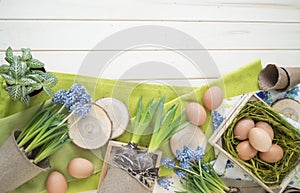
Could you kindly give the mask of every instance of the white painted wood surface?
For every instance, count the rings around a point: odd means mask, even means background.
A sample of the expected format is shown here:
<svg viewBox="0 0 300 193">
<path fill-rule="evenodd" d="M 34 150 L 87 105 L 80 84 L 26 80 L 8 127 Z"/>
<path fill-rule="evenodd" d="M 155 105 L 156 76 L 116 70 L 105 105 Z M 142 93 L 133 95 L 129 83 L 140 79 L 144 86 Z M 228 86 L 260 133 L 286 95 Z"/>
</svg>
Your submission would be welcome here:
<svg viewBox="0 0 300 193">
<path fill-rule="evenodd" d="M 199 86 L 210 80 L 234 70 L 245 64 L 261 58 L 263 65 L 273 63 L 283 66 L 300 66 L 300 0 L 294 0 L 118 0 L 46 0 L 42 1 L 34 0 L 21 1 L 15 0 L 0 0 L 0 63 L 4 62 L 3 57 L 5 49 L 10 46 L 15 50 L 19 50 L 23 47 L 31 47 L 34 56 L 44 62 L 49 70 L 59 72 L 78 73 L 87 56 L 91 53 L 107 54 L 117 51 L 122 53 L 111 59 L 109 64 L 99 76 L 105 78 L 121 79 L 133 81 L 146 80 L 154 81 L 161 80 L 168 84 L 179 85 L 190 85 Z M 149 25 L 169 27 L 185 33 L 199 42 L 203 47 L 198 47 L 189 42 L 182 42 L 171 48 L 146 46 L 124 50 L 116 43 L 98 48 L 94 48 L 98 43 L 123 30 Z M 208 53 L 217 67 L 218 72 L 209 75 L 201 74 L 189 60 L 178 53 L 183 51 L 189 53 Z M 183 74 L 160 72 L 160 68 L 150 71 L 146 70 L 139 73 L 126 73 L 131 69 L 141 64 L 152 65 L 151 61 L 158 63 L 164 63 L 177 70 Z M 162 40 L 170 39 L 170 34 L 163 34 Z M 91 65 L 103 65 L 95 62 Z M 158 188 L 156 192 L 165 192 Z"/>
</svg>

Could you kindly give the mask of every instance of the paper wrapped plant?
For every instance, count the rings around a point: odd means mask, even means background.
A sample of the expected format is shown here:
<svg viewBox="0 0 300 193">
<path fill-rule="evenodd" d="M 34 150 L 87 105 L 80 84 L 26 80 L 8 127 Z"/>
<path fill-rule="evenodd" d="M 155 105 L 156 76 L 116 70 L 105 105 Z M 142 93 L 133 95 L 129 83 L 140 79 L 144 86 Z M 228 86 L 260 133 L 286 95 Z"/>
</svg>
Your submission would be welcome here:
<svg viewBox="0 0 300 193">
<path fill-rule="evenodd" d="M 80 119 L 86 116 L 91 106 L 86 103 L 90 103 L 90 96 L 82 86 L 78 84 L 74 84 L 69 91 L 62 90 L 57 92 L 54 96 L 53 100 L 49 103 L 43 103 L 36 112 L 32 118 L 23 129 L 22 131 L 14 131 L 4 144 L 0 147 L 0 192 L 8 192 L 20 186 L 43 171 L 47 170 L 50 166 L 48 160 L 49 157 L 65 144 L 71 141 L 68 136 L 69 127 L 73 125 L 68 125 L 67 121 L 70 116 L 75 115 Z"/>
</svg>

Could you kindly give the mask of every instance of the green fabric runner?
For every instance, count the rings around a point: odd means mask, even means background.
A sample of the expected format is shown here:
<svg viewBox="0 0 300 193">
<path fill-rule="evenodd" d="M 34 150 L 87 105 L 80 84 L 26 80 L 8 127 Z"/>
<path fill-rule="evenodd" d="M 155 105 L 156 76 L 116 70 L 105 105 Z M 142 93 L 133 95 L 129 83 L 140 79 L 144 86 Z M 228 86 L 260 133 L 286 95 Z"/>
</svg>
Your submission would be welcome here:
<svg viewBox="0 0 300 193">
<path fill-rule="evenodd" d="M 67 89 L 75 82 L 79 83 L 86 87 L 94 100 L 104 97 L 114 97 L 125 103 L 129 109 L 130 114 L 134 115 L 139 97 L 142 95 L 145 101 L 152 97 L 157 98 L 166 94 L 166 107 L 176 103 L 183 107 L 188 103 L 194 101 L 198 101 L 202 102 L 203 93 L 208 89 L 208 84 L 198 88 L 188 87 L 184 87 L 139 83 L 126 82 L 122 81 L 103 79 L 97 79 L 89 77 L 81 77 L 71 74 L 55 73 L 59 81 L 54 90 Z M 65 175 L 69 183 L 68 193 L 72 193 L 97 189 L 100 174 L 102 165 L 102 160 L 105 153 L 105 148 L 94 151 L 84 150 L 71 143 L 66 145 L 57 152 L 50 158 L 51 168 L 50 170 L 41 174 L 36 177 L 12 192 L 19 193 L 36 193 L 45 191 L 45 182 L 49 173 L 54 170 L 59 171 Z M 27 107 L 18 102 L 11 101 L 4 89 L 3 81 L 0 90 L 0 145 L 6 140 L 11 133 L 13 129 L 21 129 L 27 121 L 31 118 L 37 107 L 42 101 L 48 99 L 46 95 L 42 93 L 32 99 L 31 106 Z M 231 73 L 226 75 L 219 80 L 212 83 L 224 87 L 226 98 L 258 90 L 259 88 L 257 83 L 258 75 L 262 68 L 260 59 L 244 66 Z M 94 175 L 86 179 L 77 180 L 68 175 L 67 170 L 67 164 L 73 157 L 81 157 L 89 159 L 95 165 L 95 170 Z M 206 133 L 207 137 L 212 134 L 212 128 L 211 121 L 207 121 L 207 123 L 201 127 Z M 130 141 L 131 133 L 127 132 L 116 140 L 126 142 Z M 150 136 L 145 136 L 139 145 L 142 146 L 147 146 Z M 165 153 L 166 157 L 171 154 L 167 150 Z M 208 120 L 210 120 L 210 115 L 208 112 Z M 210 154 L 214 153 L 210 149 Z"/>
</svg>

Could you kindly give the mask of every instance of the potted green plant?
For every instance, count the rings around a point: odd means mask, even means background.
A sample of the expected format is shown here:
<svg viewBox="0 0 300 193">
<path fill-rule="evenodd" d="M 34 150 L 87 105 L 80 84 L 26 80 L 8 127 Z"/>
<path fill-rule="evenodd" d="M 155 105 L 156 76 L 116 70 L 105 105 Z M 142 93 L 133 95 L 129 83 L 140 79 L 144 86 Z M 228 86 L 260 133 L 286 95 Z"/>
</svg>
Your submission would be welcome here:
<svg viewBox="0 0 300 193">
<path fill-rule="evenodd" d="M 9 93 L 10 98 L 15 101 L 19 101 L 29 106 L 30 101 L 30 97 L 33 96 L 43 90 L 48 95 L 52 98 L 53 94 L 51 88 L 57 84 L 57 78 L 51 73 L 45 71 L 44 64 L 40 61 L 32 57 L 30 48 L 21 48 L 22 54 L 23 55 L 19 56 L 14 55 L 11 47 L 8 47 L 5 54 L 5 59 L 10 65 L 4 64 L 0 66 L 0 76 L 5 80 L 6 84 L 5 90 Z"/>
</svg>

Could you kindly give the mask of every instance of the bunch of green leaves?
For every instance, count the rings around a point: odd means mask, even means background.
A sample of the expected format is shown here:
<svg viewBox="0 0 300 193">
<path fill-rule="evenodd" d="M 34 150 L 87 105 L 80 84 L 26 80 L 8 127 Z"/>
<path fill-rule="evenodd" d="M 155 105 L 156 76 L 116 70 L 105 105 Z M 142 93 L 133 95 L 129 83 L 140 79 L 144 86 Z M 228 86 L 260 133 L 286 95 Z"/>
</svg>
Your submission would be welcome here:
<svg viewBox="0 0 300 193">
<path fill-rule="evenodd" d="M 158 99 L 154 102 L 154 99 L 152 98 L 148 101 L 144 110 L 143 109 L 143 99 L 144 98 L 140 97 L 138 104 L 136 115 L 133 121 L 134 121 L 133 130 L 133 134 L 131 142 L 138 144 L 138 143 L 143 135 L 152 133 L 151 132 L 150 123 L 151 123 L 157 111 L 158 106 L 161 106 L 161 104 L 163 105 L 165 98 L 165 97 Z M 148 132 L 145 131 L 148 129 Z"/>
<path fill-rule="evenodd" d="M 172 106 L 164 113 L 165 95 L 164 97 L 157 99 L 154 103 L 154 99 L 152 98 L 149 100 L 143 112 L 142 98 L 141 97 L 138 103 L 137 112 L 134 121 L 134 133 L 131 141 L 137 144 L 142 136 L 146 133 L 146 129 L 148 134 L 152 133 L 152 134 L 148 149 L 151 152 L 153 152 L 159 148 L 163 144 L 169 140 L 174 134 L 182 129 L 188 125 L 188 121 L 183 121 L 184 110 L 177 117 L 176 114 L 179 105 L 176 104 Z"/>
<path fill-rule="evenodd" d="M 255 175 L 264 183 L 268 185 L 276 185 L 281 183 L 284 178 L 288 175 L 290 171 L 294 169 L 299 162 L 300 152 L 300 132 L 295 127 L 285 120 L 282 116 L 277 113 L 271 108 L 260 101 L 250 101 L 246 103 L 246 104 L 238 114 L 233 121 L 225 131 L 223 135 L 223 147 L 238 161 L 242 164 Z M 241 160 L 237 154 L 236 147 L 239 142 L 235 137 L 233 130 L 236 123 L 243 118 L 251 118 L 256 122 L 260 121 L 264 121 L 268 123 L 272 126 L 274 132 L 274 136 L 273 143 L 277 144 L 283 149 L 284 153 L 283 157 L 280 161 L 273 163 L 268 163 L 263 161 L 257 156 L 248 161 Z"/>
<path fill-rule="evenodd" d="M 42 104 L 28 123 L 23 129 L 17 139 L 17 143 L 20 149 L 24 151 L 28 158 L 33 160 L 33 162 L 37 164 L 43 160 L 44 160 L 54 153 L 66 143 L 72 140 L 68 136 L 69 128 L 75 125 L 78 120 L 86 118 L 90 111 L 91 105 L 90 106 L 91 97 L 85 88 L 79 84 L 73 84 L 68 91 L 63 89 L 56 92 L 51 102 Z M 74 116 L 75 120 L 74 124 L 68 125 L 68 119 L 72 116 Z"/>
<path fill-rule="evenodd" d="M 154 120 L 155 121 L 154 126 L 153 132 L 148 149 L 151 153 L 158 149 L 161 145 L 165 143 L 176 133 L 187 126 L 190 123 L 187 121 L 183 121 L 183 119 L 185 112 L 183 111 L 176 116 L 176 113 L 178 108 L 178 104 L 173 105 L 163 114 L 164 109 L 164 105 L 161 101 L 158 106 L 157 113 Z"/>
<path fill-rule="evenodd" d="M 0 66 L 0 76 L 6 81 L 7 85 L 5 89 L 9 94 L 10 98 L 15 101 L 19 101 L 29 106 L 30 100 L 30 94 L 35 91 L 43 89 L 50 97 L 54 96 L 52 91 L 51 88 L 56 85 L 57 79 L 52 73 L 48 72 L 44 72 L 44 64 L 40 61 L 32 57 L 30 48 L 25 49 L 21 48 L 22 54 L 21 56 L 14 56 L 13 51 L 10 47 L 6 51 L 5 56 L 5 60 L 10 64 L 8 65 L 4 64 Z"/>
<path fill-rule="evenodd" d="M 18 146 L 23 150 L 28 157 L 32 157 L 34 163 L 37 164 L 51 155 L 60 148 L 63 144 L 67 143 L 72 140 L 68 138 L 68 134 L 69 130 L 67 126 L 69 125 L 64 121 L 68 114 L 69 113 L 63 113 L 58 104 L 52 103 L 47 104 L 43 103 L 36 112 L 30 122 L 26 125 L 17 139 Z M 32 155 L 34 151 L 34 155 Z"/>
</svg>

